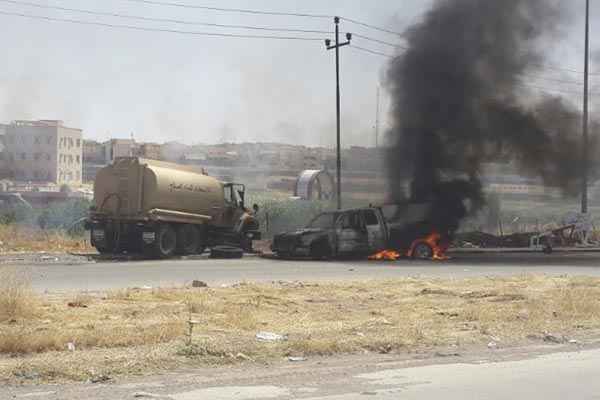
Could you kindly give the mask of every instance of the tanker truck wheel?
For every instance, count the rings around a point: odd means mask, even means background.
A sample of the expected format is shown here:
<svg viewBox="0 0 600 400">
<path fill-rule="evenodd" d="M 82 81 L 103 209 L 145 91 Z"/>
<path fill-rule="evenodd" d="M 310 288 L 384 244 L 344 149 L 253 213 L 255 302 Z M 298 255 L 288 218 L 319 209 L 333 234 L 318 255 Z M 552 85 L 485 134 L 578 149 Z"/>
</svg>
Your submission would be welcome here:
<svg viewBox="0 0 600 400">
<path fill-rule="evenodd" d="M 175 254 L 177 247 L 177 235 L 173 227 L 167 224 L 161 224 L 157 230 L 156 235 L 156 241 L 154 247 L 154 252 L 157 257 L 162 258 L 167 258 L 172 256 Z"/>
<path fill-rule="evenodd" d="M 190 255 L 200 253 L 204 251 L 202 236 L 200 229 L 193 225 L 189 224 L 186 224 L 179 227 L 177 231 L 177 254 L 182 255 Z"/>
</svg>

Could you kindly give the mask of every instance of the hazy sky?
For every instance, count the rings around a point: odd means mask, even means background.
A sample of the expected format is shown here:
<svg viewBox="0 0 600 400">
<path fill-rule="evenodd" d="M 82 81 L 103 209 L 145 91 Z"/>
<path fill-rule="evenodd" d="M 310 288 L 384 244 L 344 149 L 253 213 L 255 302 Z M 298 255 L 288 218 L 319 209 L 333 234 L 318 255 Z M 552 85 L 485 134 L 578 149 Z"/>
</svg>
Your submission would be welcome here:
<svg viewBox="0 0 600 400">
<path fill-rule="evenodd" d="M 221 38 L 154 32 L 146 32 L 27 19 L 14 16 L 0 15 L 0 122 L 22 119 L 63 119 L 67 125 L 82 128 L 86 137 L 101 140 L 111 137 L 128 137 L 132 132 L 139 141 L 162 141 L 176 140 L 187 143 L 231 141 L 274 141 L 311 145 L 333 146 L 335 138 L 335 86 L 334 53 L 325 51 L 323 41 L 311 42 Z M 233 8 L 247 8 L 344 16 L 399 31 L 416 22 L 431 4 L 431 0 L 277 0 L 179 0 L 188 4 Z M 377 87 L 389 59 L 345 47 L 341 51 L 343 130 L 343 145 L 373 145 Z M 125 0 L 27 0 L 40 4 L 158 18 L 168 18 L 215 23 L 325 30 L 333 29 L 333 20 L 229 13 L 151 5 Z M 108 23 L 193 31 L 285 35 L 325 38 L 332 35 L 260 32 L 131 20 L 35 8 L 0 0 L 0 12 L 12 12 Z M 581 70 L 583 63 L 583 29 L 581 16 L 584 0 L 569 0 L 568 4 L 575 12 L 564 34 L 548 52 L 549 65 Z M 532 79 L 531 85 L 569 91 L 581 90 L 580 86 L 560 83 L 555 80 L 580 80 L 581 75 L 545 68 L 538 74 L 554 81 Z M 340 29 L 390 42 L 402 43 L 396 36 L 343 22 Z M 355 38 L 354 45 L 392 54 L 395 48 Z M 594 39 L 600 31 L 595 25 L 600 19 L 600 5 L 594 5 L 592 16 L 592 48 L 596 48 Z M 382 130 L 385 126 L 385 93 L 383 93 Z M 599 75 L 595 85 L 600 92 Z"/>
</svg>

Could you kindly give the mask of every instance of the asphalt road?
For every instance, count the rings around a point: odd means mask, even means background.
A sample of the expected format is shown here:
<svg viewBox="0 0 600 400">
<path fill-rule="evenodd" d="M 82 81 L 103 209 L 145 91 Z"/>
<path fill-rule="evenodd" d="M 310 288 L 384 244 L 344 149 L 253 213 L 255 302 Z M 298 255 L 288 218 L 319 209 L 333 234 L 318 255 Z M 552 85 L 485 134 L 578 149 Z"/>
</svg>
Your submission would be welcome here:
<svg viewBox="0 0 600 400">
<path fill-rule="evenodd" d="M 244 281 L 259 282 L 283 280 L 320 281 L 332 280 L 345 281 L 394 278 L 412 276 L 455 278 L 482 276 L 502 276 L 522 274 L 535 274 L 600 276 L 600 253 L 557 253 L 550 255 L 538 253 L 517 253 L 513 254 L 461 254 L 446 262 L 426 262 L 403 260 L 395 262 L 343 261 L 328 262 L 271 260 L 252 256 L 239 260 L 214 260 L 210 259 L 122 262 L 90 263 L 66 265 L 60 264 L 19 264 L 31 271 L 33 288 L 40 291 L 100 290 L 148 286 L 152 287 L 179 286 L 189 283 L 193 280 L 201 280 L 212 286 L 235 283 Z"/>
<path fill-rule="evenodd" d="M 96 385 L 85 384 L 0 387 L 0 398 L 34 398 L 44 400 L 77 400 L 83 398 L 97 400 L 124 399 L 189 400 L 253 400 L 257 399 L 288 400 L 294 399 L 315 400 L 360 400 L 369 399 L 394 400 L 399 399 L 414 400 L 502 400 L 506 399 L 557 400 L 571 399 L 591 400 L 600 398 L 600 382 L 597 378 L 600 361 L 600 350 L 581 351 L 520 357 L 503 357 L 491 351 L 470 356 L 459 356 L 447 361 L 439 359 L 419 361 L 373 355 L 311 360 L 295 363 L 283 361 L 272 366 L 252 365 L 230 368 L 189 370 L 152 377 L 144 377 L 137 380 Z"/>
</svg>

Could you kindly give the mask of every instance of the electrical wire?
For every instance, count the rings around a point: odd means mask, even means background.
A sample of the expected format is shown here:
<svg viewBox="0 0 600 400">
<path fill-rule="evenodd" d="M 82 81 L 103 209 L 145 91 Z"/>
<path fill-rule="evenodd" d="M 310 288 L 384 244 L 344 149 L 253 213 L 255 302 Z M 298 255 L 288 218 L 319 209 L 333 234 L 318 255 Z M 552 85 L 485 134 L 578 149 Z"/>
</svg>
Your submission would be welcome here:
<svg viewBox="0 0 600 400">
<path fill-rule="evenodd" d="M 208 26 L 222 28 L 242 29 L 281 32 L 329 34 L 333 33 L 332 31 L 304 29 L 284 28 L 278 28 L 259 26 L 242 25 L 222 24 L 194 21 L 175 19 L 146 17 L 128 14 L 124 14 L 109 12 L 95 11 L 84 9 L 72 8 L 57 6 L 53 6 L 23 1 L 11 0 L 0 0 L 0 2 L 39 8 L 81 13 L 90 15 L 114 17 L 128 19 L 155 22 L 160 22 L 173 23 L 185 25 L 193 25 Z"/>
<path fill-rule="evenodd" d="M 348 22 L 351 23 L 371 29 L 386 33 L 392 34 L 397 36 L 401 36 L 403 35 L 399 32 L 393 31 L 388 29 L 379 27 L 371 24 L 356 20 L 344 17 L 340 17 L 340 19 Z"/>
<path fill-rule="evenodd" d="M 264 39 L 287 40 L 310 41 L 322 41 L 323 38 L 286 36 L 264 35 L 251 35 L 243 34 L 221 33 L 193 31 L 188 31 L 173 29 L 144 27 L 129 25 L 103 23 L 101 22 L 79 20 L 75 19 L 61 18 L 21 13 L 0 11 L 0 15 L 15 16 L 24 18 L 58 22 L 65 22 L 74 24 L 99 26 L 103 27 L 124 29 L 141 31 L 154 32 L 175 33 L 180 34 L 200 36 L 235 38 Z"/>
<path fill-rule="evenodd" d="M 360 34 L 352 33 L 353 37 L 361 38 L 362 39 L 376 43 L 386 45 L 391 47 L 404 49 L 408 49 L 408 47 L 402 45 L 396 44 L 381 40 L 362 35 Z"/>
<path fill-rule="evenodd" d="M 522 83 L 518 83 L 517 86 L 534 89 L 545 92 L 554 92 L 568 94 L 582 94 L 582 91 L 566 90 L 557 89 L 544 87 L 535 85 L 528 84 Z"/>
<path fill-rule="evenodd" d="M 263 15 L 284 16 L 302 17 L 313 18 L 334 18 L 334 15 L 321 14 L 305 13 L 282 12 L 266 10 L 231 8 L 204 6 L 175 2 L 154 0 L 153 0 L 124 0 L 131 2 L 160 6 L 166 6 L 193 9 L 200 9 L 212 11 L 227 12 L 232 12 L 244 14 L 254 14 Z M 398 36 L 402 36 L 402 33 L 394 31 L 361 21 L 344 17 L 339 17 L 341 20 L 368 28 Z"/>
<path fill-rule="evenodd" d="M 352 44 L 350 47 L 351 48 L 361 51 L 389 58 L 395 58 L 395 56 L 381 52 L 365 48 L 357 46 L 356 46 Z"/>
<path fill-rule="evenodd" d="M 584 86 L 583 82 L 568 80 L 557 79 L 543 76 L 532 75 L 528 74 L 521 74 L 521 76 L 527 78 L 544 80 L 552 82 L 560 83 L 565 84 L 575 85 Z"/>
<path fill-rule="evenodd" d="M 303 13 L 281 12 L 262 10 L 245 9 L 235 8 L 225 8 L 205 6 L 163 1 L 151 0 L 126 0 L 124 1 L 154 5 L 175 7 L 193 9 L 200 9 L 212 11 L 229 12 L 233 12 L 245 14 L 271 15 L 278 16 L 288 16 L 314 18 L 333 18 L 334 16 L 330 15 Z"/>
</svg>

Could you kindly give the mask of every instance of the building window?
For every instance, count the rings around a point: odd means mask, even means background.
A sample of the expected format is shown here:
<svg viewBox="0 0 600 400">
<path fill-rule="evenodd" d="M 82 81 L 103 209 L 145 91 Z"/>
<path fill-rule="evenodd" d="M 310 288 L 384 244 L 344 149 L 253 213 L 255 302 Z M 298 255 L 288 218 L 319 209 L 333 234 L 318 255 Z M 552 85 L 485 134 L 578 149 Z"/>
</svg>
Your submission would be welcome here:
<svg viewBox="0 0 600 400">
<path fill-rule="evenodd" d="M 39 145 L 40 143 L 40 138 L 38 135 L 36 138 L 35 136 L 34 143 L 34 144 Z"/>
<path fill-rule="evenodd" d="M 47 143 L 49 146 L 52 142 L 52 139 L 49 135 L 49 137 L 47 137 Z"/>
<path fill-rule="evenodd" d="M 76 145 L 78 148 L 81 147 L 81 141 L 82 140 L 78 139 L 77 138 Z"/>
<path fill-rule="evenodd" d="M 80 157 L 78 154 L 76 157 L 76 163 L 79 164 L 80 164 Z"/>
<path fill-rule="evenodd" d="M 26 160 L 27 158 L 27 157 L 26 153 L 21 153 L 21 158 L 22 160 Z"/>
<path fill-rule="evenodd" d="M 46 153 L 45 157 L 47 161 L 51 161 L 51 155 L 47 153 Z"/>
<path fill-rule="evenodd" d="M 34 159 L 35 161 L 39 161 L 41 157 L 41 153 L 34 153 Z"/>
</svg>

